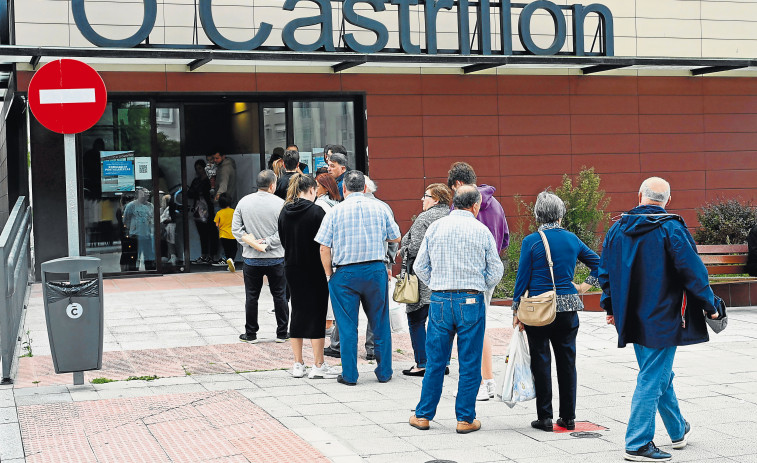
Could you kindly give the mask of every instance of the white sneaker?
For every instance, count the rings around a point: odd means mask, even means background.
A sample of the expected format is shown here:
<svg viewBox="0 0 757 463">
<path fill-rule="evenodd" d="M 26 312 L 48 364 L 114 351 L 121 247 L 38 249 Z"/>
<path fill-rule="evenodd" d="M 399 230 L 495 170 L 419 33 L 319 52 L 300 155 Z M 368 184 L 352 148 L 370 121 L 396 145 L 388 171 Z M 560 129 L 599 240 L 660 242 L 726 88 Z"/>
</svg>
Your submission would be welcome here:
<svg viewBox="0 0 757 463">
<path fill-rule="evenodd" d="M 484 380 L 484 384 L 486 387 L 488 394 L 490 398 L 494 398 L 495 397 L 496 389 L 496 381 L 493 379 L 489 380 Z"/>
<path fill-rule="evenodd" d="M 336 379 L 340 373 L 336 367 L 329 366 L 325 360 L 320 367 L 313 365 L 310 371 L 308 378 L 311 379 Z"/>
<path fill-rule="evenodd" d="M 488 401 L 490 398 L 487 387 L 485 383 L 484 383 L 482 384 L 481 384 L 477 395 L 476 398 L 477 401 Z"/>
<path fill-rule="evenodd" d="M 293 366 L 291 373 L 293 377 L 297 378 L 301 378 L 305 376 L 306 372 L 306 367 L 303 363 L 299 363 L 295 362 Z M 312 376 L 312 371 L 311 374 Z"/>
</svg>

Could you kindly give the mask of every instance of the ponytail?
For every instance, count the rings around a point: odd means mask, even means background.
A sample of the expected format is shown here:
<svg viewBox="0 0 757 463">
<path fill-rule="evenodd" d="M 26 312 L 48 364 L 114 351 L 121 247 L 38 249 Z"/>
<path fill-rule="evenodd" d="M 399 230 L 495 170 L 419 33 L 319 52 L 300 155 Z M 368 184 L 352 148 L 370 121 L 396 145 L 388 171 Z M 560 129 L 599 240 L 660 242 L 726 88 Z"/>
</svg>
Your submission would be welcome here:
<svg viewBox="0 0 757 463">
<path fill-rule="evenodd" d="M 304 193 L 308 191 L 312 188 L 316 188 L 318 183 L 310 176 L 299 173 L 296 173 L 290 179 L 287 190 L 286 201 L 288 203 L 293 203 L 298 197 L 300 193 Z"/>
</svg>

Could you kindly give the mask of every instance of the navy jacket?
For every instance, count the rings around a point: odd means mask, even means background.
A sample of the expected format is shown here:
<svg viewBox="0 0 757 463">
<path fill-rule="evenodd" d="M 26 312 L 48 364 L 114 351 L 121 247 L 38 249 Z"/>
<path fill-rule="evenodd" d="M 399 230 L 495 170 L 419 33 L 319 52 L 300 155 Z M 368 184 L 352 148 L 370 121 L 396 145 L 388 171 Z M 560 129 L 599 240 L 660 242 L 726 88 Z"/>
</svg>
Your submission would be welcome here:
<svg viewBox="0 0 757 463">
<path fill-rule="evenodd" d="M 661 348 L 694 344 L 709 341 L 703 312 L 715 313 L 715 298 L 709 284 L 707 271 L 696 251 L 696 245 L 681 216 L 667 213 L 662 207 L 647 205 L 633 208 L 609 229 L 604 241 L 598 277 L 603 290 L 601 306 L 609 315 L 613 315 L 618 333 L 618 347 L 624 347 L 628 342 L 652 348 Z M 682 310 L 685 289 L 687 298 L 686 310 Z"/>
<path fill-rule="evenodd" d="M 574 234 L 562 228 L 544 229 L 545 235 L 549 243 L 554 267 L 553 271 L 558 295 L 578 294 L 573 284 L 576 263 L 579 259 L 591 269 L 591 277 L 596 278 L 599 260 L 599 256 L 587 246 Z M 546 252 L 539 232 L 526 236 L 522 241 L 520 258 L 513 295 L 513 301 L 519 301 L 527 289 L 530 296 L 535 296 L 552 290 L 552 281 L 546 256 Z"/>
</svg>

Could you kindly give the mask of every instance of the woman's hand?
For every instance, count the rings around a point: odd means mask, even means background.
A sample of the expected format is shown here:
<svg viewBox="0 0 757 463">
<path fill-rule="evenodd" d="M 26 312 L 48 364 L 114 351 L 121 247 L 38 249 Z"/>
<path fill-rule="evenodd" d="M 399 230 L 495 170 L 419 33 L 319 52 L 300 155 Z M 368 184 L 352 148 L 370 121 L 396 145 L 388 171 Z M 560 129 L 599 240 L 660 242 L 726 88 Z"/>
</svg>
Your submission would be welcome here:
<svg viewBox="0 0 757 463">
<path fill-rule="evenodd" d="M 516 326 L 521 332 L 524 331 L 525 327 L 523 323 L 518 319 L 517 314 L 514 313 L 513 316 L 513 325 L 512 325 L 515 330 Z"/>
<path fill-rule="evenodd" d="M 607 315 L 606 318 L 606 323 L 610 325 L 615 325 L 615 321 L 614 316 L 610 315 Z"/>
<path fill-rule="evenodd" d="M 583 294 L 589 290 L 592 286 L 591 284 L 585 282 L 580 284 L 575 284 L 577 283 L 573 282 L 574 287 L 575 287 L 579 294 Z"/>
</svg>

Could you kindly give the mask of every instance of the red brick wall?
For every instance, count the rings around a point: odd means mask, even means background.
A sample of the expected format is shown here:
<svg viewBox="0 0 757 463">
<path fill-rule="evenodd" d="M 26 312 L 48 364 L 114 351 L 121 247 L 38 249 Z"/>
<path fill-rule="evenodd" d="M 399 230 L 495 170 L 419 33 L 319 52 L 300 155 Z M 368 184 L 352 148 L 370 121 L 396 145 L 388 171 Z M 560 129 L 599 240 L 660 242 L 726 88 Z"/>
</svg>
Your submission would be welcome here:
<svg viewBox="0 0 757 463">
<path fill-rule="evenodd" d="M 610 208 L 614 213 L 634 207 L 639 184 L 647 176 L 658 175 L 671 181 L 673 201 L 669 210 L 682 214 L 691 226 L 697 223 L 694 209 L 710 199 L 738 197 L 757 200 L 757 79 L 746 78 L 563 76 L 501 76 L 349 74 L 137 73 L 101 72 L 110 92 L 365 92 L 367 96 L 369 165 L 371 175 L 379 185 L 378 195 L 391 203 L 404 233 L 409 226 L 411 216 L 419 212 L 421 195 L 426 184 L 445 180 L 450 163 L 461 159 L 474 165 L 480 182 L 493 185 L 514 227 L 516 208 L 512 196 L 518 194 L 530 202 L 541 189 L 558 186 L 564 173 L 575 174 L 584 166 L 593 167 L 602 175 L 602 186 L 611 198 Z M 32 73 L 19 72 L 18 89 L 24 92 Z"/>
</svg>

